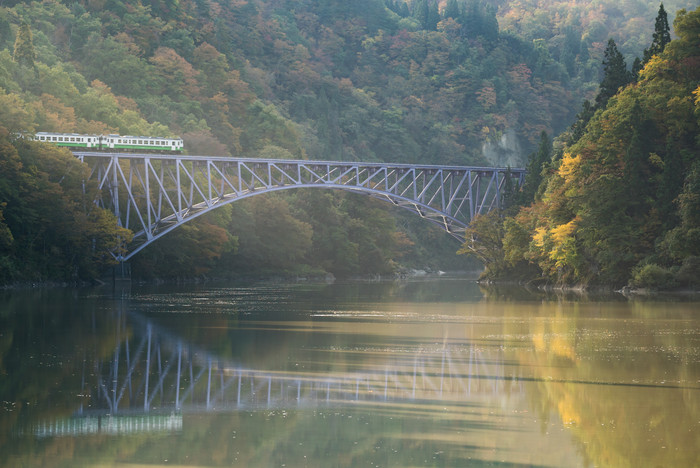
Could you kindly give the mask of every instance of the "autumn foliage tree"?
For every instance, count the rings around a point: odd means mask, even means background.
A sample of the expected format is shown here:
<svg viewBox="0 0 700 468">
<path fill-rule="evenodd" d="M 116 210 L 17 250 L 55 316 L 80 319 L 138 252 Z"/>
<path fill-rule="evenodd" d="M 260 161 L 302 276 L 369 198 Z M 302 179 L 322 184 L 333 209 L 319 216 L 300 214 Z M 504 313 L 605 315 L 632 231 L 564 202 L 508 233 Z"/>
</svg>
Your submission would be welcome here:
<svg viewBox="0 0 700 468">
<path fill-rule="evenodd" d="M 688 65 L 700 62 L 700 47 L 696 39 L 700 10 L 690 12 L 680 11 L 674 23 L 678 39 L 670 42 L 661 53 L 654 55 L 642 70 L 638 83 L 625 86 L 625 66 L 611 41 L 606 54 L 606 76 L 598 107 L 578 140 L 563 149 L 563 157 L 557 161 L 543 181 L 544 189 L 541 197 L 511 218 L 493 221 L 503 225 L 502 241 L 507 268 L 503 271 L 501 258 L 489 259 L 495 267 L 486 271 L 506 278 L 525 264 L 536 267 L 537 272 L 531 272 L 530 279 L 539 277 L 550 283 L 620 286 L 668 288 L 676 286 L 698 285 L 698 252 L 696 248 L 698 187 L 697 178 L 700 150 L 700 122 L 698 118 L 698 92 L 699 68 Z M 482 248 L 492 247 L 499 229 L 488 224 L 475 223 L 473 236 L 464 249 L 477 250 L 471 244 L 481 238 L 488 240 Z"/>
</svg>

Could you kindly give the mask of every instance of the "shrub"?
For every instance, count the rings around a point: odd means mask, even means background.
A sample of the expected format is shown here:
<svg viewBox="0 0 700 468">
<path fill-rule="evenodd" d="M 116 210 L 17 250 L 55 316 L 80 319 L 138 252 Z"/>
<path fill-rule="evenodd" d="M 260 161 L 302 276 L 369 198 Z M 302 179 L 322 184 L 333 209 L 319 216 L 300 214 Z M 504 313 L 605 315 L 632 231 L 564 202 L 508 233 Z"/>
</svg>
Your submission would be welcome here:
<svg viewBox="0 0 700 468">
<path fill-rule="evenodd" d="M 636 267 L 632 273 L 632 277 L 630 281 L 630 286 L 637 288 L 644 288 L 658 290 L 670 289 L 676 286 L 674 274 L 671 270 L 652 263 Z"/>
<path fill-rule="evenodd" d="M 676 275 L 675 278 L 678 284 L 683 286 L 700 287 L 700 257 L 696 256 L 691 256 L 684 259 L 682 265 Z"/>
</svg>

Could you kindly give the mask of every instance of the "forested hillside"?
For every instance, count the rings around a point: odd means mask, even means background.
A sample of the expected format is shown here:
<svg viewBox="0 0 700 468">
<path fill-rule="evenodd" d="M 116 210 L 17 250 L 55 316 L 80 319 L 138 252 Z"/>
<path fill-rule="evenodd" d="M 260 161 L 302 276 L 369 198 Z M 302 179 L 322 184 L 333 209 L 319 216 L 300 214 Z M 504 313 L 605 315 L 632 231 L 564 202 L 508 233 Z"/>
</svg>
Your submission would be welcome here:
<svg viewBox="0 0 700 468">
<path fill-rule="evenodd" d="M 32 179 L 35 162 L 22 154 L 48 154 L 53 151 L 40 145 L 16 140 L 18 135 L 41 131 L 182 136 L 190 153 L 261 157 L 466 164 L 524 165 L 526 153 L 536 148 L 541 134 L 557 135 L 576 119 L 583 97 L 595 97 L 607 37 L 614 35 L 625 55 L 641 56 L 653 26 L 654 1 L 622 6 L 615 2 L 506 2 L 402 0 L 315 1 L 229 0 L 103 0 L 16 2 L 9 0 L 0 5 L 0 115 L 4 147 L 2 160 L 18 157 L 20 170 Z M 450 257 L 454 247 L 444 235 L 422 228 L 419 221 L 391 215 L 381 206 L 355 196 L 298 192 L 288 197 L 255 198 L 186 226 L 138 256 L 137 269 L 145 274 L 190 275 L 234 269 L 243 274 L 257 270 L 272 272 L 293 268 L 344 275 L 394 272 L 400 260 L 415 266 L 439 266 L 433 259 Z M 75 258 L 54 271 L 37 272 L 36 267 L 56 243 L 27 228 L 27 210 L 17 208 L 23 195 L 13 192 L 18 185 L 4 170 L 0 177 L 0 227 L 7 240 L 0 247 L 0 259 L 7 265 L 2 281 L 91 276 L 93 268 L 77 267 Z M 51 232 L 52 220 L 37 215 L 36 224 Z M 440 252 L 422 250 L 425 244 L 438 244 Z M 64 187 L 69 181 L 49 172 Z"/>
<path fill-rule="evenodd" d="M 674 22 L 677 39 L 671 41 L 664 10 L 660 9 L 651 43 L 644 53 L 638 73 L 630 72 L 614 41 L 609 42 L 605 52 L 605 72 L 595 103 L 588 106 L 571 130 L 561 138 L 562 147 L 554 152 L 546 137 L 528 166 L 531 170 L 524 191 L 508 196 L 511 206 L 504 219 L 502 213 L 483 218 L 471 227 L 471 239 L 462 250 L 480 255 L 488 264 L 486 276 L 493 278 L 537 279 L 552 284 L 568 284 L 645 287 L 659 289 L 700 287 L 700 40 L 700 10 L 679 13 Z"/>
</svg>

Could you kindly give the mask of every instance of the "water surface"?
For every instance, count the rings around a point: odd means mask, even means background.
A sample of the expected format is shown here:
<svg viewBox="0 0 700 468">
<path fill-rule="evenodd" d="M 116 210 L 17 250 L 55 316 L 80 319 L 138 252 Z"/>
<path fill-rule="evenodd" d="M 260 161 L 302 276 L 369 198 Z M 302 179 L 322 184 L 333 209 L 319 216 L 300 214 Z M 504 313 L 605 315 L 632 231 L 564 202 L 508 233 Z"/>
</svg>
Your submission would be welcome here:
<svg viewBox="0 0 700 468">
<path fill-rule="evenodd" d="M 0 466 L 180 466 L 397 467 L 440 466 L 577 467 L 700 466 L 700 302 L 692 300 L 628 300 L 621 297 L 547 297 L 520 290 L 486 291 L 468 279 L 444 278 L 402 282 L 326 284 L 208 286 L 4 292 L 0 300 Z"/>
</svg>

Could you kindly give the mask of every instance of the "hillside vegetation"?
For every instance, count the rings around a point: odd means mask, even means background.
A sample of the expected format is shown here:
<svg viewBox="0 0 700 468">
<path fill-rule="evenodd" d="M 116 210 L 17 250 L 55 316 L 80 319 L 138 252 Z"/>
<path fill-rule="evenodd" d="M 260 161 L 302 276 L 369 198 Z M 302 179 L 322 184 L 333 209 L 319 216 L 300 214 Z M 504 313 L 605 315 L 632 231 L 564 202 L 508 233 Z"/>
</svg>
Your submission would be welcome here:
<svg viewBox="0 0 700 468">
<path fill-rule="evenodd" d="M 607 36 L 616 34 L 624 54 L 641 56 L 641 40 L 652 31 L 654 1 L 634 8 L 612 2 L 519 2 L 360 0 L 356 1 L 188 0 L 106 0 L 38 2 L 3 2 L 0 11 L 0 157 L 34 182 L 21 192 L 14 172 L 0 172 L 0 259 L 5 267 L 0 282 L 91 277 L 103 264 L 84 264 L 58 245 L 85 235 L 53 228 L 55 222 L 69 223 L 71 216 L 54 207 L 31 218 L 25 205 L 42 176 L 70 194 L 77 189 L 47 162 L 66 153 L 17 139 L 18 135 L 41 131 L 182 136 L 191 153 L 258 157 L 464 164 L 524 165 L 526 154 L 537 147 L 541 134 L 559 135 L 576 119 L 582 97 L 595 98 Z M 185 226 L 137 256 L 135 270 L 145 275 L 176 275 L 271 272 L 331 272 L 337 276 L 394 272 L 399 264 L 458 267 L 449 239 L 412 219 L 394 215 L 369 200 L 357 196 L 299 192 L 287 197 L 257 197 Z M 67 259 L 56 263 L 44 261 L 59 252 Z M 44 232 L 61 235 L 61 239 L 46 238 Z M 438 245 L 437 250 L 425 250 L 424 245 Z M 118 239 L 127 234 L 109 231 Z M 50 270 L 36 265 L 52 263 Z"/>
<path fill-rule="evenodd" d="M 534 192 L 532 204 L 520 193 L 511 195 L 512 204 L 505 218 L 498 214 L 483 218 L 471 228 L 471 240 L 462 249 L 487 259 L 488 267 L 485 276 L 492 278 L 538 279 L 551 284 L 569 284 L 642 287 L 660 289 L 700 287 L 700 40 L 700 10 L 679 13 L 674 22 L 677 39 L 672 41 L 658 28 L 665 23 L 658 20 L 652 43 L 646 52 L 643 67 L 636 76 L 626 71 L 624 61 L 612 42 L 606 51 L 605 75 L 595 105 L 588 106 L 571 132 L 562 136 L 562 147 L 553 156 L 531 161 Z M 544 143 L 540 153 L 548 151 Z"/>
</svg>

